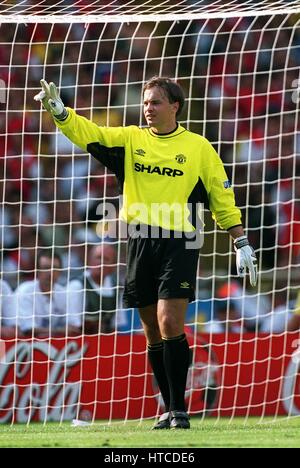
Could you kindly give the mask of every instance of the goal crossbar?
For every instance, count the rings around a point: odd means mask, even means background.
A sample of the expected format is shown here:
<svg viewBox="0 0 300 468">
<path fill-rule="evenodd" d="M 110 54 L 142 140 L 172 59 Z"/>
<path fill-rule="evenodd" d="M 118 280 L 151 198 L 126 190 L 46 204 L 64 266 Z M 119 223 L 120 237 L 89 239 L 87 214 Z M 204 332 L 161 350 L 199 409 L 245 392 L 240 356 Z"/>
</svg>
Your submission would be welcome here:
<svg viewBox="0 0 300 468">
<path fill-rule="evenodd" d="M 294 8 L 272 9 L 257 11 L 241 11 L 237 10 L 224 12 L 207 12 L 176 14 L 156 14 L 114 15 L 97 15 L 93 14 L 81 15 L 22 15 L 10 14 L 6 15 L 0 14 L 0 23 L 15 23 L 24 24 L 35 23 L 54 24 L 77 23 L 130 23 L 147 22 L 178 21 L 190 21 L 198 19 L 222 19 L 238 17 L 266 16 L 273 15 L 286 15 L 300 13 L 300 5 Z"/>
<path fill-rule="evenodd" d="M 121 23 L 144 22 L 178 21 L 185 20 L 243 17 L 273 15 L 286 15 L 300 13 L 300 0 L 275 0 L 271 2 L 264 0 L 219 0 L 212 2 L 201 0 L 196 1 L 176 0 L 164 0 L 156 2 L 149 0 L 144 1 L 136 0 L 128 0 L 120 4 L 115 0 L 102 3 L 96 0 L 91 1 L 89 5 L 83 6 L 80 0 L 74 1 L 72 5 L 66 5 L 59 1 L 48 4 L 41 0 L 32 5 L 28 0 L 22 0 L 16 4 L 10 1 L 0 1 L 0 23 L 67 23 Z"/>
</svg>

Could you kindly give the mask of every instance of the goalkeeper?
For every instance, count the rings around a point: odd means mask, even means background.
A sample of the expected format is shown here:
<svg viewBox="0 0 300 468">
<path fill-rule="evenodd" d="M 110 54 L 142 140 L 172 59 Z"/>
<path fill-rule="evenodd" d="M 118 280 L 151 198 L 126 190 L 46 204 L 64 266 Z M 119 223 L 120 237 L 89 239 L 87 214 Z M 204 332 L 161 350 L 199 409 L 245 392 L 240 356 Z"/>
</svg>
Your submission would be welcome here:
<svg viewBox="0 0 300 468">
<path fill-rule="evenodd" d="M 79 115 L 71 108 L 65 108 L 55 84 L 41 80 L 42 91 L 34 98 L 40 100 L 47 111 L 52 114 L 55 124 L 73 143 L 92 155 L 116 175 L 120 190 L 123 194 L 123 205 L 119 216 L 130 225 L 137 227 L 129 237 L 127 247 L 127 274 L 123 301 L 125 306 L 138 308 L 147 341 L 148 357 L 165 403 L 165 411 L 155 425 L 154 429 L 189 429 L 190 423 L 185 404 L 185 390 L 190 358 L 189 346 L 184 331 L 184 324 L 188 302 L 195 299 L 194 293 L 199 252 L 199 247 L 187 248 L 187 239 L 196 232 L 196 219 L 192 208 L 202 202 L 212 213 L 213 217 L 221 228 L 227 230 L 233 239 L 238 275 L 244 276 L 249 268 L 251 285 L 255 286 L 257 279 L 257 263 L 255 254 L 244 234 L 240 211 L 235 205 L 234 194 L 220 158 L 210 143 L 203 137 L 188 131 L 176 121 L 184 104 L 184 97 L 181 87 L 170 78 L 154 77 L 145 84 L 143 91 L 143 105 L 147 128 L 140 128 L 136 126 L 120 127 L 99 127 L 91 121 Z M 163 212 L 152 209 L 154 204 L 163 205 Z M 155 237 L 152 228 L 157 228 Z"/>
</svg>

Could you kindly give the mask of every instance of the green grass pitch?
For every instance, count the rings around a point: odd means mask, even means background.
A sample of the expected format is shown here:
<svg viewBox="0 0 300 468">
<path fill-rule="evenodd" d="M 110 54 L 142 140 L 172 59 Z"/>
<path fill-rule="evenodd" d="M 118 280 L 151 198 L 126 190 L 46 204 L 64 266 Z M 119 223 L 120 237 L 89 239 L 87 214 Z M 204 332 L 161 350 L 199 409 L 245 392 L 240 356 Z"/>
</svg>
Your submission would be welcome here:
<svg viewBox="0 0 300 468">
<path fill-rule="evenodd" d="M 72 427 L 69 422 L 60 423 L 48 423 L 44 425 L 40 423 L 33 423 L 28 426 L 20 424 L 10 425 L 0 425 L 0 448 L 5 447 L 96 447 L 109 449 L 114 447 L 177 448 L 250 447 L 283 447 L 287 448 L 300 447 L 300 418 L 276 418 L 266 418 L 262 421 L 256 418 L 249 418 L 246 422 L 245 418 L 225 419 L 207 419 L 191 418 L 191 430 L 179 430 L 151 431 L 152 421 L 146 421 L 142 422 L 132 421 L 126 423 L 118 422 L 107 424 L 99 422 L 87 427 Z"/>
</svg>

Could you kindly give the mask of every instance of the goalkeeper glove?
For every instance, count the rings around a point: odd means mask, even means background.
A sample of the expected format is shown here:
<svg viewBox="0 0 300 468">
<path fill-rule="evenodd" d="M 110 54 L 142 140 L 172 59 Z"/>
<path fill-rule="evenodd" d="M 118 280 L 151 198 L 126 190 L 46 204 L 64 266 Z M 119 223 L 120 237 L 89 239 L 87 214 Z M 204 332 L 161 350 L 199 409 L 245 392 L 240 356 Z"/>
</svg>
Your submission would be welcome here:
<svg viewBox="0 0 300 468">
<path fill-rule="evenodd" d="M 42 79 L 40 82 L 43 89 L 33 98 L 37 101 L 42 102 L 43 106 L 47 111 L 53 115 L 56 120 L 62 121 L 66 119 L 68 115 L 68 112 L 65 107 L 59 95 L 56 85 L 52 81 L 48 84 L 46 80 Z"/>
<path fill-rule="evenodd" d="M 253 249 L 249 244 L 249 242 L 246 236 L 242 236 L 234 239 L 234 247 L 236 254 L 236 262 L 237 272 L 239 277 L 244 277 L 246 272 L 247 267 L 249 270 L 250 278 L 250 282 L 251 286 L 255 286 L 257 281 L 257 260 L 256 255 Z"/>
</svg>

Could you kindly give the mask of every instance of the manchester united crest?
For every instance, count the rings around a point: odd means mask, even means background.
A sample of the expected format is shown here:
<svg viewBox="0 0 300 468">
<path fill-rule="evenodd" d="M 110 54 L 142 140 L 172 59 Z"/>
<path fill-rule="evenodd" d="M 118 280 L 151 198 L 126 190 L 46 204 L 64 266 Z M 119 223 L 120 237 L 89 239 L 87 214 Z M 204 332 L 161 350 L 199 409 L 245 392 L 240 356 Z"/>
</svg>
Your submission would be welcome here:
<svg viewBox="0 0 300 468">
<path fill-rule="evenodd" d="M 180 164 L 184 164 L 186 161 L 186 156 L 182 154 L 177 154 L 175 158 L 178 163 Z"/>
</svg>

